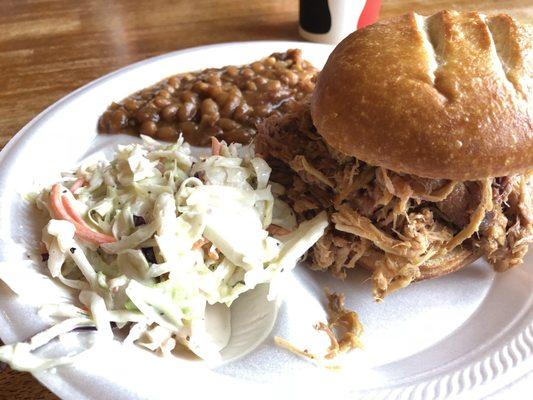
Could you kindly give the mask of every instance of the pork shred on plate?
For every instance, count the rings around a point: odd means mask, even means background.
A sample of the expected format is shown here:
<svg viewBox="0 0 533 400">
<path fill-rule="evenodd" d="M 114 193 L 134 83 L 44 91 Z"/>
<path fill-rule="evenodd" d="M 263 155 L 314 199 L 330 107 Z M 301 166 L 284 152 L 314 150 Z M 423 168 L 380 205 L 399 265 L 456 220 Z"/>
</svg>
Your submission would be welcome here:
<svg viewBox="0 0 533 400">
<path fill-rule="evenodd" d="M 263 154 L 273 169 L 273 179 L 287 187 L 286 197 L 300 220 L 309 219 L 322 210 L 327 210 L 331 223 L 326 233 L 313 247 L 310 252 L 311 268 L 330 271 L 336 276 L 343 278 L 346 270 L 360 265 L 371 267 L 374 296 L 379 300 L 389 293 L 405 286 L 413 281 L 441 275 L 453 271 L 445 266 L 468 263 L 482 256 L 498 271 L 504 271 L 521 263 L 533 238 L 532 173 L 476 181 L 460 182 L 422 178 L 414 175 L 402 174 L 367 164 L 353 157 L 343 155 L 328 146 L 313 126 L 308 104 L 303 104 L 295 111 L 282 117 L 270 118 L 259 126 L 256 141 L 256 152 Z"/>
</svg>

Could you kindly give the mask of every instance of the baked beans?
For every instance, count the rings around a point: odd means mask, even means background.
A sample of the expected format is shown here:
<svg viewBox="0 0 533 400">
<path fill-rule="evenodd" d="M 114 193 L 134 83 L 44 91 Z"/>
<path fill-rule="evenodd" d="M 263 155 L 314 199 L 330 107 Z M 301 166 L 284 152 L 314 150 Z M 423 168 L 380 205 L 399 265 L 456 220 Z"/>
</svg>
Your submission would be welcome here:
<svg viewBox="0 0 533 400">
<path fill-rule="evenodd" d="M 210 137 L 214 136 L 227 142 L 249 143 L 256 132 L 256 124 L 270 115 L 284 113 L 291 110 L 295 102 L 309 96 L 315 86 L 317 71 L 310 63 L 302 59 L 301 50 L 293 49 L 283 53 L 275 53 L 263 59 L 244 66 L 228 66 L 217 69 L 212 68 L 197 72 L 189 72 L 172 76 L 150 87 L 140 90 L 118 103 L 112 103 L 100 118 L 98 124 L 98 132 L 103 133 L 125 133 L 142 134 L 168 141 L 175 141 L 181 133 L 187 142 L 197 146 L 210 146 Z"/>
</svg>

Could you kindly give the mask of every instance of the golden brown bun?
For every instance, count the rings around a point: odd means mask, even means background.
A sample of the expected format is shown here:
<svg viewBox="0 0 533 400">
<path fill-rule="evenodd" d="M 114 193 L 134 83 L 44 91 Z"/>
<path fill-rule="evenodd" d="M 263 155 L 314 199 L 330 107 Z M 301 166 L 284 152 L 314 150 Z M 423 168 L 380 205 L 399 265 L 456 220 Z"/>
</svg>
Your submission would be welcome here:
<svg viewBox="0 0 533 400">
<path fill-rule="evenodd" d="M 427 18 L 412 13 L 375 24 L 350 35 L 335 48 L 320 75 L 312 99 L 311 109 L 313 121 L 319 132 L 333 148 L 371 164 L 424 177 L 470 180 L 520 173 L 533 167 L 533 33 L 530 27 L 521 25 L 507 15 L 485 17 L 475 12 L 443 11 Z"/>
<path fill-rule="evenodd" d="M 420 277 L 415 281 L 437 278 L 459 270 L 460 269 L 469 265 L 479 258 L 479 254 L 469 249 L 462 247 L 457 247 L 457 248 L 441 257 L 429 260 L 428 262 L 420 267 Z M 382 258 L 382 254 L 374 250 L 369 250 L 358 262 L 362 267 L 371 271 L 375 270 L 376 262 Z"/>
</svg>

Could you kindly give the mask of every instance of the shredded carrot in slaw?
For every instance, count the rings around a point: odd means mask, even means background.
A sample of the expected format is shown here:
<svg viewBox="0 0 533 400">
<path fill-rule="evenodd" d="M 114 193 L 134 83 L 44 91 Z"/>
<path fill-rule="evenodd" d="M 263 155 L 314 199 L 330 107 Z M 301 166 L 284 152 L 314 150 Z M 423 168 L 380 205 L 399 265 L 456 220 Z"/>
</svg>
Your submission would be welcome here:
<svg viewBox="0 0 533 400">
<path fill-rule="evenodd" d="M 50 194 L 50 205 L 54 218 L 69 221 L 75 226 L 76 234 L 79 238 L 88 242 L 96 244 L 111 243 L 117 240 L 112 236 L 108 235 L 92 230 L 75 210 L 69 199 L 67 197 L 62 195 L 62 186 L 59 184 L 53 184 Z"/>
<path fill-rule="evenodd" d="M 197 240 L 193 245 L 192 248 L 193 250 L 197 250 L 201 248 L 203 246 L 208 243 L 208 240 L 202 237 L 202 238 Z"/>
<path fill-rule="evenodd" d="M 291 231 L 278 225 L 272 224 L 267 227 L 267 231 L 272 235 L 277 236 L 282 236 L 287 235 L 291 233 Z"/>
<path fill-rule="evenodd" d="M 74 195 L 79 188 L 83 187 L 86 183 L 85 179 L 82 177 L 81 177 L 77 179 L 70 188 L 70 190 Z"/>
<path fill-rule="evenodd" d="M 76 211 L 73 204 L 67 196 L 61 196 L 62 205 L 69 216 L 75 221 L 80 224 L 85 224 L 85 222 L 82 218 Z"/>
<path fill-rule="evenodd" d="M 212 245 L 208 251 L 207 254 L 208 258 L 215 261 L 219 259 L 219 255 L 215 247 Z"/>
<path fill-rule="evenodd" d="M 192 249 L 194 250 L 198 250 L 202 248 L 203 248 L 204 252 L 207 256 L 210 259 L 215 261 L 219 259 L 219 254 L 216 248 L 212 245 L 210 241 L 203 237 L 199 239 L 193 244 Z M 210 248 L 206 250 L 205 245 L 208 245 L 206 244 L 211 244 Z"/>
<path fill-rule="evenodd" d="M 216 137 L 212 136 L 211 139 L 211 145 L 212 155 L 216 155 L 216 156 L 220 155 L 221 145 L 221 144 Z"/>
</svg>

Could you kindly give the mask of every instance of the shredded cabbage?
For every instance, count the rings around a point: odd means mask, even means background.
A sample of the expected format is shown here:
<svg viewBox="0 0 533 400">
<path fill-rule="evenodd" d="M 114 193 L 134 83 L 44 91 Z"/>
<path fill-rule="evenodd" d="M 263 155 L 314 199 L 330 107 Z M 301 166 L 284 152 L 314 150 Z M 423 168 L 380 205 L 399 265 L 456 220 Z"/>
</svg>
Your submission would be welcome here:
<svg viewBox="0 0 533 400">
<path fill-rule="evenodd" d="M 221 349 L 227 344 L 229 335 L 212 335 L 209 321 L 218 320 L 218 327 L 229 325 L 229 307 L 239 295 L 264 283 L 271 283 L 270 299 L 275 297 L 283 271 L 291 270 L 297 261 L 321 236 L 328 223 L 325 212 L 298 227 L 292 209 L 272 194 L 269 180 L 271 169 L 263 159 L 254 157 L 252 149 L 222 143 L 219 154 L 196 159 L 182 138 L 172 145 L 163 145 L 145 136 L 143 144 L 119 145 L 113 161 L 84 164 L 75 171 L 64 174 L 63 187 L 71 187 L 74 182 L 83 182 L 72 193 L 64 189 L 58 202 L 49 189 L 31 197 L 37 207 L 48 212 L 51 218 L 41 234 L 48 256 L 47 264 L 51 277 L 79 293 L 76 304 L 45 304 L 39 312 L 57 323 L 28 342 L 0 347 L 0 360 L 10 363 L 13 368 L 33 371 L 69 362 L 73 358 L 63 357 L 56 360 L 41 359 L 32 352 L 61 334 L 79 327 L 96 326 L 99 341 L 112 340 L 114 323 L 119 327 L 129 326 L 130 330 L 125 342 L 138 344 L 153 351 L 169 353 L 179 342 L 205 360 L 217 360 Z M 266 229 L 273 223 L 293 233 L 276 239 Z M 6 279 L 6 267 L 0 276 L 8 285 L 17 279 Z M 69 217 L 57 212 L 62 206 Z"/>
</svg>

